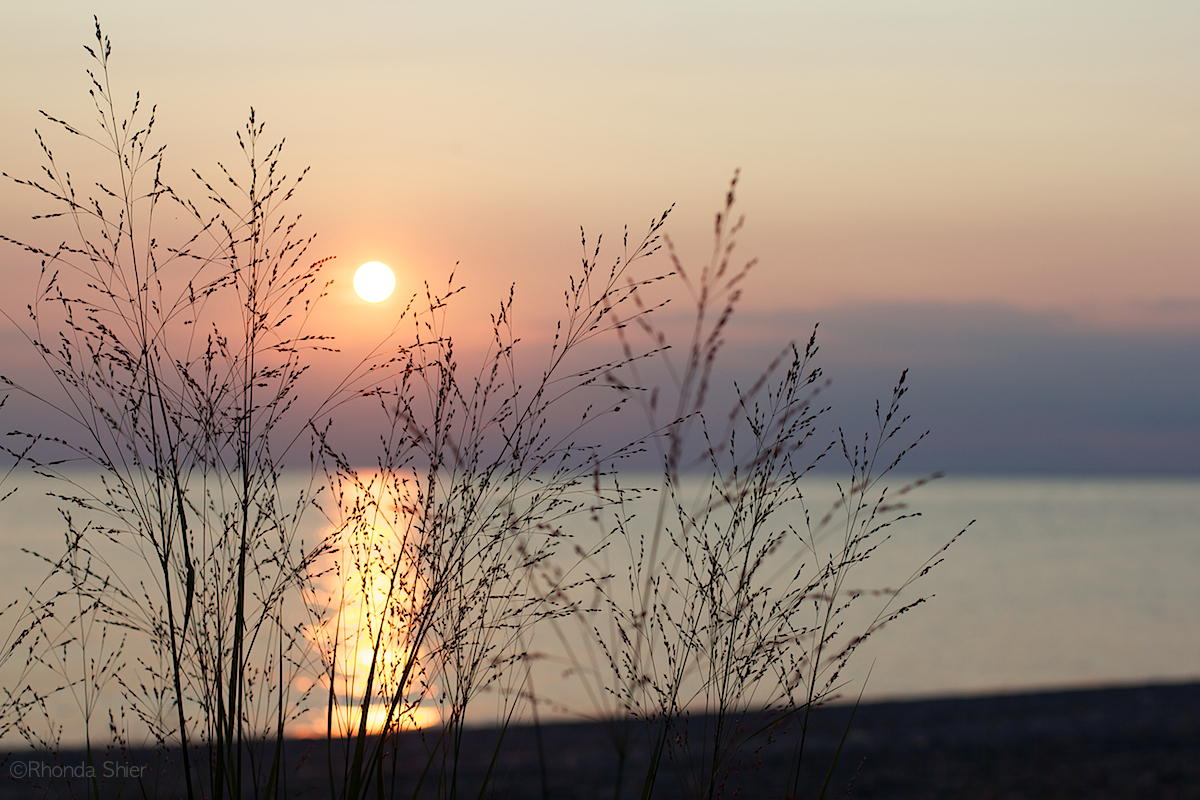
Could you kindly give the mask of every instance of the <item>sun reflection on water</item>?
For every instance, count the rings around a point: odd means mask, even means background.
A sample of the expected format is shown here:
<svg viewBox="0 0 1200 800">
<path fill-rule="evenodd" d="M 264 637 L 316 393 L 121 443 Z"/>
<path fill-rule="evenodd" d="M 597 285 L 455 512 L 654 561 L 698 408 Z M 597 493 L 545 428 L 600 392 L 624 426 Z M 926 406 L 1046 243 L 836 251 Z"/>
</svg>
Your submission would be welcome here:
<svg viewBox="0 0 1200 800">
<path fill-rule="evenodd" d="M 340 506 L 345 518 L 335 531 L 337 548 L 326 571 L 316 580 L 317 606 L 325 610 L 320 621 L 306 627 L 306 635 L 321 653 L 324 672 L 314 681 L 300 677 L 294 688 L 319 700 L 292 726 L 292 734 L 304 738 L 357 736 L 366 706 L 366 733 L 429 727 L 440 723 L 440 714 L 428 703 L 433 688 L 424 678 L 419 659 L 410 644 L 410 633 L 416 628 L 420 598 L 413 555 L 419 531 L 411 505 L 395 497 L 401 484 L 374 476 L 365 486 L 345 487 Z M 332 687 L 332 716 L 327 702 Z M 398 692 L 403 679 L 406 692 Z M 402 699 L 391 707 L 397 695 Z"/>
</svg>

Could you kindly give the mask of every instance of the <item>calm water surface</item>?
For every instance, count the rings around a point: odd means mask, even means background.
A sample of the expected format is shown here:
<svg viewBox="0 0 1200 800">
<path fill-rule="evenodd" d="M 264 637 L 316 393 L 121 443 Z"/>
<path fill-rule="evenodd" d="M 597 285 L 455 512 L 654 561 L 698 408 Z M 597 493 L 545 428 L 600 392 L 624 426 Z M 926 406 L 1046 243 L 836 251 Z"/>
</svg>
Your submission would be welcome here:
<svg viewBox="0 0 1200 800">
<path fill-rule="evenodd" d="M 1200 480 L 1040 478 L 949 478 L 923 488 L 912 503 L 924 518 L 898 530 L 890 549 L 870 561 L 855 580 L 860 585 L 896 585 L 971 518 L 979 521 L 951 550 L 945 563 L 925 579 L 921 593 L 934 595 L 931 601 L 883 632 L 859 653 L 857 678 L 872 661 L 875 665 L 865 695 L 873 698 L 1200 678 L 1200 578 Z M 51 503 L 18 477 L 22 490 L 1 505 L 0 599 L 7 603 L 40 576 L 42 569 L 21 547 L 57 552 L 63 528 Z M 544 685 L 542 691 L 571 692 Z M 572 706 L 572 697 L 563 695 L 563 705 Z"/>
</svg>

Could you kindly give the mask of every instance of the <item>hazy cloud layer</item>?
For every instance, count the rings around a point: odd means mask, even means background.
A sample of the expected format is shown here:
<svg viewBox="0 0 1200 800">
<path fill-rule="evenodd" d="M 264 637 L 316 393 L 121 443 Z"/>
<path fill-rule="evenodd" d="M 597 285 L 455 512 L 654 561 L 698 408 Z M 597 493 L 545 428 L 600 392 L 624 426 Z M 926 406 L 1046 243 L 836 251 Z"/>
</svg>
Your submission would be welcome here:
<svg viewBox="0 0 1200 800">
<path fill-rule="evenodd" d="M 944 469 L 951 472 L 1036 473 L 1200 474 L 1200 330 L 1151 331 L 1105 328 L 1060 315 L 1022 311 L 998 306 L 924 304 L 851 306 L 815 311 L 739 312 L 714 378 L 713 409 L 728 409 L 734 380 L 748 386 L 789 337 L 804 342 L 814 322 L 820 321 L 818 362 L 833 383 L 824 396 L 834 409 L 827 417 L 826 437 L 840 424 L 860 433 L 871 424 L 874 398 L 886 398 L 900 370 L 910 368 L 910 392 L 906 400 L 914 434 L 929 427 L 933 434 L 906 463 L 908 470 Z M 344 440 L 365 463 L 371 460 L 369 446 L 379 437 L 378 412 L 354 412 L 337 419 Z M 599 422 L 588 436 L 615 445 L 630 438 L 643 418 L 628 413 Z M 35 385 L 48 385 L 11 330 L 2 339 L 9 354 L 5 371 L 30 378 Z M 7 429 L 62 423 L 14 397 L 3 425 Z M 540 365 L 538 332 L 530 332 L 524 365 Z M 664 314 L 665 327 L 683 332 L 687 329 Z M 570 407 L 563 416 L 576 420 L 579 409 Z"/>
<path fill-rule="evenodd" d="M 810 313 L 750 314 L 742 319 L 759 331 L 805 330 L 818 318 L 821 323 L 822 361 L 834 382 L 830 395 L 844 414 L 857 407 L 864 412 L 871 396 L 884 394 L 898 370 L 911 368 L 909 406 L 917 424 L 934 429 L 932 438 L 910 465 L 964 471 L 1031 472 L 1200 473 L 1200 332 L 1112 330 L 1060 315 L 1025 312 L 1002 307 L 915 304 L 900 306 L 855 306 Z"/>
</svg>

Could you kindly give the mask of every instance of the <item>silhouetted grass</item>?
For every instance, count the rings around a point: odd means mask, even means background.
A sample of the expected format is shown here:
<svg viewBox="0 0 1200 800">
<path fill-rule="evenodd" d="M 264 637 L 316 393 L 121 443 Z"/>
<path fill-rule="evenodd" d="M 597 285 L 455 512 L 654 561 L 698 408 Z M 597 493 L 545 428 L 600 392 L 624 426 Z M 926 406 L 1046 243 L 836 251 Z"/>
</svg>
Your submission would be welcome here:
<svg viewBox="0 0 1200 800">
<path fill-rule="evenodd" d="M 887 477 L 922 437 L 907 433 L 904 374 L 863 438 L 826 433 L 816 333 L 781 350 L 750 385 L 735 385 L 731 408 L 717 398 L 723 345 L 753 263 L 736 260 L 735 178 L 716 217 L 711 259 L 698 271 L 686 266 L 664 235 L 669 209 L 612 254 L 583 236 L 581 265 L 568 274 L 554 334 L 544 343 L 522 341 L 514 323 L 515 286 L 494 307 L 486 351 L 461 353 L 449 312 L 463 285 L 427 286 L 400 307 L 395 329 L 330 384 L 309 374 L 335 343 L 309 322 L 330 281 L 288 206 L 305 173 L 290 177 L 253 111 L 236 138 L 245 162 L 178 191 L 164 178 L 164 149 L 153 143 L 155 112 L 137 99 L 121 112 L 108 78 L 111 47 L 97 24 L 89 74 L 96 117 L 91 130 L 45 115 L 52 125 L 102 152 L 110 176 L 80 189 L 39 132 L 45 164 L 40 178 L 16 180 L 50 203 L 67 236 L 56 248 L 13 242 L 41 263 L 38 293 L 19 328 L 53 380 L 49 391 L 4 380 L 58 416 L 49 430 L 17 433 L 9 452 L 55 482 L 67 540 L 62 554 L 42 554 L 50 576 L 30 600 L 2 653 L 26 659 L 20 685 L 6 689 L 4 725 L 43 749 L 60 744 L 63 725 L 47 709 L 48 696 L 74 698 L 85 748 L 153 744 L 175 762 L 187 797 L 288 796 L 285 738 L 301 733 L 323 737 L 327 792 L 331 797 L 489 795 L 510 726 L 555 701 L 537 690 L 539 665 L 566 666 L 593 706 L 566 710 L 608 719 L 616 767 L 615 796 L 657 797 L 663 769 L 683 769 L 691 796 L 718 797 L 763 735 L 794 747 L 793 794 L 807 784 L 809 715 L 844 685 L 844 668 L 865 639 L 924 600 L 908 593 L 945 550 L 893 587 L 855 587 L 852 576 L 912 514 L 902 501 L 922 480 L 889 490 Z M 465 727 L 485 719 L 497 725 L 483 778 L 461 783 Z M 841 457 L 846 473 L 833 508 L 814 508 L 809 487 L 819 462 Z M 379 431 L 369 463 L 345 450 L 339 422 L 350 417 Z M 660 308 L 682 298 L 690 324 L 683 334 L 661 322 Z M 640 484 L 627 465 L 650 457 L 659 468 L 654 482 Z M 398 754 L 402 733 L 416 730 L 424 758 Z M 168 208 L 192 227 L 182 238 L 159 224 Z M 645 267 L 665 243 L 670 266 L 660 273 Z M 145 570 L 137 575 L 117 566 L 131 554 Z"/>
</svg>

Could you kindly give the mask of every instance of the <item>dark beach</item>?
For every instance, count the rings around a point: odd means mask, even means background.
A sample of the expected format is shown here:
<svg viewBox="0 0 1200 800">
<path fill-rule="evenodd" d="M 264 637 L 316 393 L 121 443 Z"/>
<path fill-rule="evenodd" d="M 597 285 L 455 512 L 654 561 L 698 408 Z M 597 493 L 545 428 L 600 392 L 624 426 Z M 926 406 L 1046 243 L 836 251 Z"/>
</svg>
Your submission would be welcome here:
<svg viewBox="0 0 1200 800">
<path fill-rule="evenodd" d="M 857 711 L 829 786 L 828 797 L 870 798 L 1198 798 L 1200 788 L 1200 683 L 1188 683 L 903 701 L 863 704 Z M 613 726 L 602 723 L 560 723 L 509 729 L 488 796 L 504 798 L 610 798 L 614 796 Z M 87 796 L 84 779 L 62 774 L 87 762 L 78 750 L 53 755 L 7 752 L 0 782 L 0 799 Z M 96 756 L 101 797 L 181 797 L 164 755 L 150 751 Z M 792 744 L 788 737 L 760 736 L 727 780 L 725 797 L 785 797 L 793 763 Z M 852 710 L 845 706 L 832 706 L 815 713 L 800 797 L 817 797 Z M 290 742 L 287 796 L 320 798 L 330 796 L 324 743 Z M 486 771 L 497 733 L 493 730 L 471 730 L 467 736 L 460 794 L 473 798 Z M 689 797 L 687 770 L 674 763 L 660 776 L 658 797 Z M 398 763 L 404 763 L 407 749 L 422 764 L 425 742 L 415 733 L 401 742 Z M 397 796 L 408 797 L 418 776 L 396 772 Z M 636 774 L 642 749 L 634 740 L 626 774 Z M 697 717 L 691 723 L 687 735 L 699 739 L 706 720 Z M 748 717 L 739 722 L 749 731 L 761 721 Z M 629 781 L 620 796 L 637 796 Z"/>
</svg>

